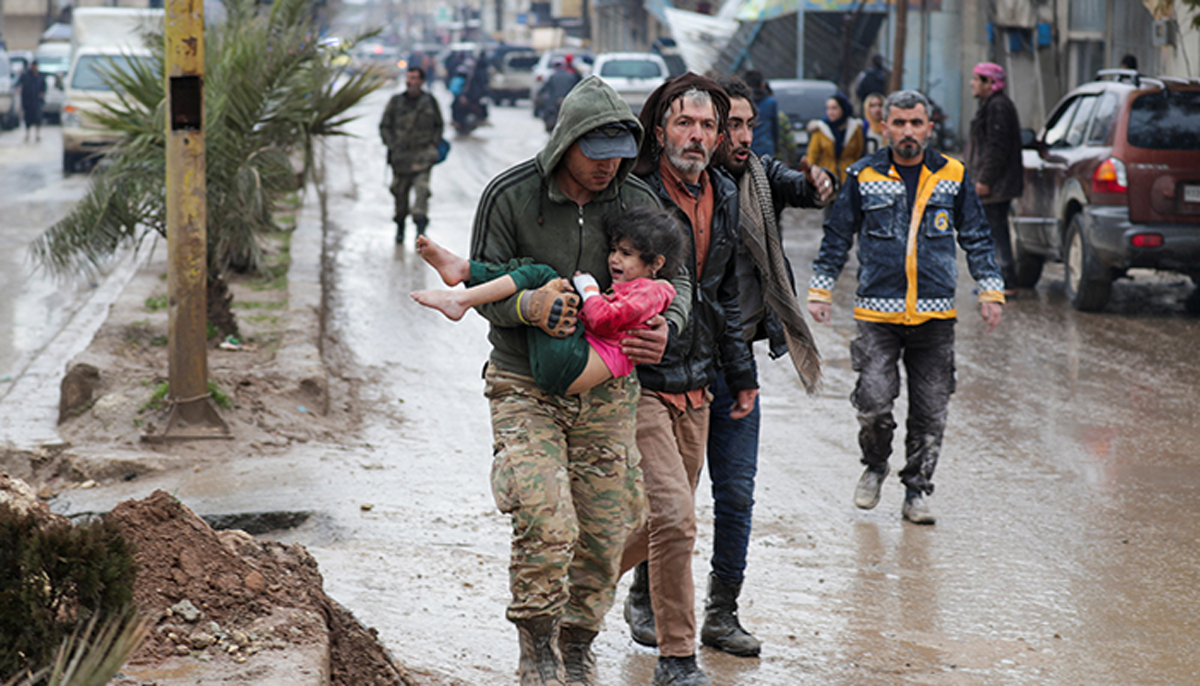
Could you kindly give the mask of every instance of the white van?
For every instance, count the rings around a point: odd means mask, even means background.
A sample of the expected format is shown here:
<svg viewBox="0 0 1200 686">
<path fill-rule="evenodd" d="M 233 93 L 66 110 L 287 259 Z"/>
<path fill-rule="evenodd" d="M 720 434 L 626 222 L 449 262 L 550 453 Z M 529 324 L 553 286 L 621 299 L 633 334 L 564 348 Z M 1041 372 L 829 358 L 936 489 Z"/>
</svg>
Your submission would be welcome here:
<svg viewBox="0 0 1200 686">
<path fill-rule="evenodd" d="M 143 46 L 141 36 L 145 30 L 163 27 L 165 19 L 163 9 L 141 9 L 106 7 L 79 7 L 73 13 L 72 61 L 65 85 L 65 100 L 62 107 L 63 171 L 67 174 L 106 151 L 118 138 L 98 124 L 94 115 L 103 111 L 103 104 L 116 104 L 119 99 L 106 82 L 103 75 L 108 69 L 127 69 L 135 61 L 149 62 L 152 53 Z"/>
</svg>

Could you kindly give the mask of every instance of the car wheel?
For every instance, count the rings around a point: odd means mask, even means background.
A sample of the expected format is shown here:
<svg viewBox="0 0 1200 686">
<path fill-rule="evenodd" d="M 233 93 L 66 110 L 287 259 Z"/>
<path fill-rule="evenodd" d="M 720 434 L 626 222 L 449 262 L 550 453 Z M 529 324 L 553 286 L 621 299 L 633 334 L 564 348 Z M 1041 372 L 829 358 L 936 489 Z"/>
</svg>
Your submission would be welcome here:
<svg viewBox="0 0 1200 686">
<path fill-rule="evenodd" d="M 84 155 L 77 153 L 72 153 L 64 151 L 63 154 L 63 171 L 64 175 L 69 175 L 79 170 L 84 159 Z"/>
<path fill-rule="evenodd" d="M 1013 266 L 1017 281 L 1016 286 L 1020 288 L 1032 288 L 1036 286 L 1042 273 L 1044 262 L 1043 256 L 1030 253 L 1025 250 L 1022 245 L 1016 229 L 1014 218 L 1015 214 L 1010 209 L 1009 220 L 1009 236 L 1012 248 Z"/>
<path fill-rule="evenodd" d="M 1081 215 L 1077 214 L 1072 217 L 1068 230 L 1065 253 L 1066 291 L 1072 307 L 1080 311 L 1093 312 L 1103 309 L 1109 298 L 1113 278 L 1111 270 L 1103 266 L 1096 257 L 1082 230 Z"/>
</svg>

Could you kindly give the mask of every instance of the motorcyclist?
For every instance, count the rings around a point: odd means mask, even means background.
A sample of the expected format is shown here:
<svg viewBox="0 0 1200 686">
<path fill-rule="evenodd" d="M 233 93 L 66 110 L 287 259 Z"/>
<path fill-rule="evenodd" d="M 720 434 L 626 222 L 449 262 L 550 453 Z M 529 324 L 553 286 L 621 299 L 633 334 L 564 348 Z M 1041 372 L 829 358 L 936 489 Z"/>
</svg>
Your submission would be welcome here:
<svg viewBox="0 0 1200 686">
<path fill-rule="evenodd" d="M 488 69 L 486 57 L 482 54 L 477 58 L 467 58 L 457 68 L 455 77 L 461 77 L 461 88 L 455 94 L 455 98 L 452 104 L 452 120 L 457 131 L 463 135 L 469 134 L 473 129 L 485 123 L 488 117 L 488 109 L 484 100 L 488 86 Z"/>
</svg>

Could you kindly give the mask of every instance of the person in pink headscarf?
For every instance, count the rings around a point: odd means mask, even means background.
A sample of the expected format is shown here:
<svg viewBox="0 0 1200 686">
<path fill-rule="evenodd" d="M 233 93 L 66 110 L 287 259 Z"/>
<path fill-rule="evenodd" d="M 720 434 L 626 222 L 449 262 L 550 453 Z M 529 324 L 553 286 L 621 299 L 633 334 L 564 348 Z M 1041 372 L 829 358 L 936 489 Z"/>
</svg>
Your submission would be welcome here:
<svg viewBox="0 0 1200 686">
<path fill-rule="evenodd" d="M 970 127 L 970 140 L 966 160 L 969 174 L 975 181 L 975 190 L 983 204 L 996 246 L 996 260 L 1005 279 L 1005 296 L 1014 296 L 1018 287 L 1009 233 L 1009 212 L 1012 199 L 1020 197 L 1023 191 L 1023 174 L 1020 127 L 1016 108 L 1005 92 L 1006 76 L 1005 69 L 996 63 L 984 62 L 974 66 L 970 89 L 979 102 L 979 107 Z"/>
</svg>

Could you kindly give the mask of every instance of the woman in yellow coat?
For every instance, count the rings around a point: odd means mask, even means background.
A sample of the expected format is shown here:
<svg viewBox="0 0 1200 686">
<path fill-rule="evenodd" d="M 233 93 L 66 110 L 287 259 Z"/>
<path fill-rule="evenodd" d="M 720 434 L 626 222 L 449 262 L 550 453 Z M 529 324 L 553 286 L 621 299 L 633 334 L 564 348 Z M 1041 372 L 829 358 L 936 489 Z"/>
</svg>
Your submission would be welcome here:
<svg viewBox="0 0 1200 686">
<path fill-rule="evenodd" d="M 840 182 L 845 183 L 847 169 L 855 162 L 863 156 L 865 148 L 864 132 L 861 120 L 854 117 L 851 104 L 843 94 L 837 93 L 826 101 L 826 118 L 810 122 L 807 128 L 810 134 L 807 151 L 808 164 L 822 167 L 835 171 Z"/>
</svg>

